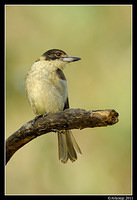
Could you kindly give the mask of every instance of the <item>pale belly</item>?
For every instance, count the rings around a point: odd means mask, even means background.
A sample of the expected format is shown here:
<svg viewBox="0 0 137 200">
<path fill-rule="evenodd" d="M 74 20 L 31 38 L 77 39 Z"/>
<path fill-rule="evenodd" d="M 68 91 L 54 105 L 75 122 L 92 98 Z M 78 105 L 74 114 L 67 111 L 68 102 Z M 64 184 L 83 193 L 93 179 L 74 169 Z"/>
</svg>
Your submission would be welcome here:
<svg viewBox="0 0 137 200">
<path fill-rule="evenodd" d="M 33 99 L 32 98 L 33 104 L 33 106 L 32 107 L 35 113 L 38 114 L 53 113 L 58 112 L 63 110 L 67 97 L 67 95 L 65 95 L 66 91 L 64 86 L 64 93 L 62 90 L 62 86 L 58 88 L 51 84 L 45 84 L 41 86 L 39 84 L 38 89 L 38 90 L 34 92 Z"/>
</svg>

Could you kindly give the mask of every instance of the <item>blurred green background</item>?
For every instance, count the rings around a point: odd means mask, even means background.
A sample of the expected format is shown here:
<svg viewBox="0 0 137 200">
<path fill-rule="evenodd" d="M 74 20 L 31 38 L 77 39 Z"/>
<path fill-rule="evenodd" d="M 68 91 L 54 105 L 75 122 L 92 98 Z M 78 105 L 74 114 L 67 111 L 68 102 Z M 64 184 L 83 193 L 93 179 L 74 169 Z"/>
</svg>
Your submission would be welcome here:
<svg viewBox="0 0 137 200">
<path fill-rule="evenodd" d="M 55 6 L 11 5 L 5 7 L 6 73 L 6 138 L 21 127 L 25 123 L 35 117 L 30 108 L 24 89 L 24 79 L 27 72 L 30 67 L 37 58 L 46 51 L 53 48 L 58 48 L 64 50 L 68 55 L 82 57 L 81 61 L 69 65 L 64 71 L 68 82 L 70 105 L 73 108 L 82 108 L 87 110 L 110 109 L 115 109 L 119 114 L 119 123 L 109 127 L 98 128 L 79 130 L 72 130 L 82 151 L 76 162 L 72 163 L 63 164 L 58 160 L 57 137 L 55 133 L 50 133 L 42 136 L 32 141 L 16 152 L 9 162 L 6 168 L 6 194 L 109 194 L 131 194 L 132 190 L 132 166 L 131 159 L 132 159 L 131 111 L 131 27 L 132 8 L 130 5 L 124 6 L 88 6 L 80 5 Z"/>
</svg>

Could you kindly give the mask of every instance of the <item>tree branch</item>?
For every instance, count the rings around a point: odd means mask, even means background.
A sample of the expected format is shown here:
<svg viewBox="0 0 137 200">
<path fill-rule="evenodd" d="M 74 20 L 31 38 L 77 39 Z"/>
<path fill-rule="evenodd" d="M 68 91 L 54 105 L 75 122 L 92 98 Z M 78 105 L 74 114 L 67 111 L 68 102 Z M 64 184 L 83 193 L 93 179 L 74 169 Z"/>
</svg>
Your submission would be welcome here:
<svg viewBox="0 0 137 200">
<path fill-rule="evenodd" d="M 15 152 L 27 143 L 34 139 L 35 138 L 43 134 L 45 134 L 49 132 L 73 129 L 80 129 L 98 127 L 110 125 L 112 125 L 118 122 L 118 113 L 114 110 L 104 110 L 88 111 L 81 109 L 67 109 L 63 111 L 56 113 L 50 113 L 43 116 L 38 116 L 34 119 L 30 121 L 25 124 L 18 130 L 9 137 L 6 141 L 6 163 L 8 162 Z"/>
</svg>

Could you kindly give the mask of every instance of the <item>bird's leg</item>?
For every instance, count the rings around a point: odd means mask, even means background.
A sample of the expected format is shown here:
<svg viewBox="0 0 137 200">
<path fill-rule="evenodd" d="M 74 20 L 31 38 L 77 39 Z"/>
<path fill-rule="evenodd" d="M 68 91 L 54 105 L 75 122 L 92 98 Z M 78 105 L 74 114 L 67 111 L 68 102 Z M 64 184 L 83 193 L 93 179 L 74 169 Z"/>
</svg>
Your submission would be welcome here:
<svg viewBox="0 0 137 200">
<path fill-rule="evenodd" d="M 38 118 L 47 116 L 49 114 L 46 113 L 42 115 L 37 115 L 34 119 L 32 123 L 34 125 Z"/>
</svg>

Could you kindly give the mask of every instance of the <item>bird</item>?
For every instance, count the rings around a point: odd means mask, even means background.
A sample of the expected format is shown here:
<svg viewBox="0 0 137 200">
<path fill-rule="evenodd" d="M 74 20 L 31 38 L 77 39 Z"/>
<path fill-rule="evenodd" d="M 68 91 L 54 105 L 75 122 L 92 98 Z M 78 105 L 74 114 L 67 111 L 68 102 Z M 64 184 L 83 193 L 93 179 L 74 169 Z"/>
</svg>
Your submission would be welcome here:
<svg viewBox="0 0 137 200">
<path fill-rule="evenodd" d="M 80 60 L 82 58 L 69 56 L 62 50 L 58 49 L 52 49 L 47 51 L 38 58 L 31 67 L 28 72 L 25 79 L 25 87 L 26 95 L 29 101 L 31 107 L 33 111 L 36 115 L 43 115 L 47 113 L 54 113 L 64 111 L 65 109 L 69 109 L 68 89 L 67 82 L 66 78 L 63 72 L 64 69 L 69 63 Z M 58 149 L 59 159 L 62 163 L 66 163 L 69 159 L 73 162 L 77 160 L 77 153 L 82 154 L 81 150 L 76 141 L 73 135 L 71 130 L 63 130 L 59 132 L 57 130 L 58 140 Z"/>
</svg>

